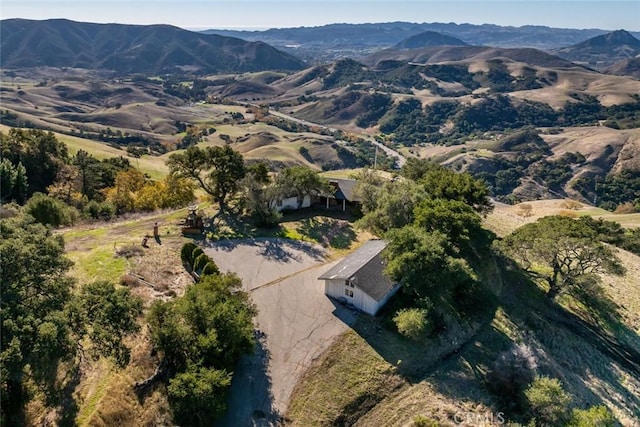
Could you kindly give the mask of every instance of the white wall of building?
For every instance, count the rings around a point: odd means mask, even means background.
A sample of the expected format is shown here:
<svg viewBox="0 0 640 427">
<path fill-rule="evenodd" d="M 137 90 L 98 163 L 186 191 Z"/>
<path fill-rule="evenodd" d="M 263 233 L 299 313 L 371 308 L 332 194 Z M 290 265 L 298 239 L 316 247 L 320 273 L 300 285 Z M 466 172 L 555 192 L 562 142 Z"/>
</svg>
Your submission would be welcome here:
<svg viewBox="0 0 640 427">
<path fill-rule="evenodd" d="M 271 203 L 271 207 L 276 209 L 279 212 L 286 210 L 298 210 L 298 202 L 299 198 L 296 196 L 286 198 L 280 201 L 274 201 Z M 302 202 L 301 208 L 306 208 L 311 206 L 311 197 L 307 195 L 304 198 Z"/>
<path fill-rule="evenodd" d="M 365 292 L 357 286 L 352 286 L 343 279 L 325 279 L 325 294 L 338 300 L 345 299 L 359 310 L 371 315 L 375 315 L 377 312 L 399 288 L 398 284 L 393 288 L 379 301 L 377 301 L 371 297 Z"/>
</svg>

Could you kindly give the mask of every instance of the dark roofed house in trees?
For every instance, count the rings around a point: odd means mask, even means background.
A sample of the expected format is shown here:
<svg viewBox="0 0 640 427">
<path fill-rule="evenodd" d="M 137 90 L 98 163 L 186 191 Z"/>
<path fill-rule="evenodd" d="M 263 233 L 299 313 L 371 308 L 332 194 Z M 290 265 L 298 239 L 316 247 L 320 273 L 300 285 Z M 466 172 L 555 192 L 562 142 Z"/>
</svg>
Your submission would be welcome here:
<svg viewBox="0 0 640 427">
<path fill-rule="evenodd" d="M 333 178 L 329 179 L 329 185 L 333 188 L 333 192 L 327 197 L 322 197 L 325 201 L 325 206 L 327 209 L 333 207 L 338 207 L 345 211 L 348 205 L 352 205 L 361 201 L 357 196 L 355 192 L 356 185 L 359 181 L 352 179 Z"/>
<path fill-rule="evenodd" d="M 369 240 L 321 276 L 319 280 L 325 280 L 325 294 L 338 300 L 347 302 L 362 311 L 374 316 L 378 311 L 399 289 L 399 285 L 395 283 L 383 273 L 386 265 L 381 253 L 387 245 L 383 240 Z"/>
</svg>

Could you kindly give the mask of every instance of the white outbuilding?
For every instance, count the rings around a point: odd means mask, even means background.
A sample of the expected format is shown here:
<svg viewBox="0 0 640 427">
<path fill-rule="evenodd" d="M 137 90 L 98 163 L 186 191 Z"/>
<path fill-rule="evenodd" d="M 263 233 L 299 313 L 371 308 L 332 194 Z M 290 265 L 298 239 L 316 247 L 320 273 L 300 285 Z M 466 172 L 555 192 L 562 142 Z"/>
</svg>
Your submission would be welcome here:
<svg viewBox="0 0 640 427">
<path fill-rule="evenodd" d="M 386 265 L 381 253 L 387 244 L 382 240 L 371 240 L 366 242 L 318 278 L 325 281 L 325 295 L 352 305 L 359 310 L 374 316 L 378 311 L 399 289 L 399 285 L 395 283 L 383 273 Z"/>
</svg>

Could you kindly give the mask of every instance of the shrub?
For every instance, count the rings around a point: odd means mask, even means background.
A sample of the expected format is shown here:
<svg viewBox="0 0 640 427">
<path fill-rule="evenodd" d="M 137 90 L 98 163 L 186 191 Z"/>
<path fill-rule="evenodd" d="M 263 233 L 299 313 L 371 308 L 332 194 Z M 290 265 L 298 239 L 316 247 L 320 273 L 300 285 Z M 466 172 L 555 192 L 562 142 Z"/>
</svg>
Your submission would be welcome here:
<svg viewBox="0 0 640 427">
<path fill-rule="evenodd" d="M 204 253 L 201 248 L 197 247 L 195 247 L 192 252 L 191 256 L 191 260 L 190 264 L 194 269 L 194 264 L 197 257 Z"/>
<path fill-rule="evenodd" d="M 124 274 L 120 279 L 120 285 L 125 286 L 130 288 L 137 287 L 139 284 L 139 279 L 134 276 L 128 274 Z"/>
<path fill-rule="evenodd" d="M 558 379 L 538 376 L 529 386 L 525 392 L 531 414 L 535 417 L 538 422 L 550 425 L 561 425 L 567 419 L 567 408 L 571 400 L 571 396 L 563 390 L 561 382 Z"/>
<path fill-rule="evenodd" d="M 397 312 L 393 319 L 400 334 L 408 338 L 415 340 L 419 340 L 423 335 L 427 327 L 427 313 L 425 309 L 412 308 L 408 309 L 402 309 Z"/>
<path fill-rule="evenodd" d="M 94 200 L 90 200 L 83 208 L 83 212 L 85 216 L 90 218 L 97 219 L 100 217 L 100 203 Z"/>
<path fill-rule="evenodd" d="M 612 427 L 617 425 L 616 419 L 608 408 L 603 405 L 598 405 L 585 410 L 581 409 L 573 409 L 571 419 L 568 424 L 569 427 Z"/>
<path fill-rule="evenodd" d="M 578 202 L 579 201 L 571 200 L 570 199 L 562 202 L 560 206 L 563 209 L 573 210 L 577 210 L 583 207 L 582 203 Z"/>
<path fill-rule="evenodd" d="M 421 414 L 420 414 L 413 416 L 413 425 L 416 427 L 436 427 L 440 425 L 441 424 L 432 419 Z"/>
<path fill-rule="evenodd" d="M 522 204 L 520 205 L 519 205 L 517 214 L 520 216 L 527 218 L 533 215 L 533 209 L 532 205 L 528 204 Z"/>
<path fill-rule="evenodd" d="M 634 204 L 630 202 L 624 202 L 626 203 L 619 204 L 616 208 L 613 213 L 616 214 L 630 214 L 635 212 L 636 210 Z"/>
<path fill-rule="evenodd" d="M 578 216 L 579 215 L 575 212 L 571 210 L 560 210 L 559 215 L 565 217 L 573 218 L 577 218 Z"/>
<path fill-rule="evenodd" d="M 108 220 L 112 218 L 116 213 L 116 209 L 115 205 L 107 201 L 100 203 L 100 209 L 99 216 L 101 219 Z"/>
<path fill-rule="evenodd" d="M 219 269 L 215 263 L 211 260 L 209 260 L 202 270 L 202 275 L 209 275 L 218 274 L 220 273 Z"/>
<path fill-rule="evenodd" d="M 277 226 L 282 218 L 282 214 L 275 209 L 270 208 L 265 210 L 254 211 L 252 215 L 252 221 L 256 227 L 260 227 L 269 228 Z"/>
<path fill-rule="evenodd" d="M 193 265 L 193 270 L 196 271 L 202 271 L 206 265 L 207 263 L 211 262 L 211 260 L 206 254 L 202 253 L 195 258 Z"/>
<path fill-rule="evenodd" d="M 179 373 L 169 381 L 167 389 L 168 398 L 173 410 L 174 418 L 181 425 L 207 425 L 210 420 L 222 414 L 226 408 L 226 391 L 229 387 L 231 382 L 231 375 L 223 370 L 209 369 L 202 366 L 183 373 Z"/>
<path fill-rule="evenodd" d="M 418 427 L 436 427 L 440 425 L 437 421 L 434 420 L 423 415 L 419 414 L 414 416 L 412 422 L 413 420 L 413 426 Z"/>
<path fill-rule="evenodd" d="M 129 258 L 135 257 L 136 256 L 140 256 L 144 254 L 144 251 L 142 247 L 134 245 L 128 245 L 117 249 L 116 251 L 116 255 L 120 257 Z"/>
<path fill-rule="evenodd" d="M 301 146 L 299 149 L 299 153 L 306 159 L 308 160 L 312 160 L 308 148 L 304 146 Z"/>
<path fill-rule="evenodd" d="M 65 225 L 72 225 L 77 224 L 81 217 L 81 214 L 79 210 L 73 206 L 71 206 L 65 205 Z"/>
<path fill-rule="evenodd" d="M 492 369 L 487 373 L 487 385 L 490 391 L 505 403 L 518 404 L 522 393 L 525 387 L 533 381 L 537 364 L 536 358 L 530 347 L 525 345 L 517 345 L 504 352 L 494 361 Z"/>
<path fill-rule="evenodd" d="M 27 202 L 24 208 L 26 213 L 34 217 L 38 223 L 55 227 L 72 224 L 77 216 L 77 212 L 75 212 L 63 202 L 47 195 L 42 193 L 35 193 Z"/>
<path fill-rule="evenodd" d="M 197 247 L 194 243 L 190 242 L 184 244 L 181 250 L 180 257 L 181 255 L 181 260 L 184 265 L 191 265 L 193 260 L 192 255 L 194 251 Z"/>
</svg>

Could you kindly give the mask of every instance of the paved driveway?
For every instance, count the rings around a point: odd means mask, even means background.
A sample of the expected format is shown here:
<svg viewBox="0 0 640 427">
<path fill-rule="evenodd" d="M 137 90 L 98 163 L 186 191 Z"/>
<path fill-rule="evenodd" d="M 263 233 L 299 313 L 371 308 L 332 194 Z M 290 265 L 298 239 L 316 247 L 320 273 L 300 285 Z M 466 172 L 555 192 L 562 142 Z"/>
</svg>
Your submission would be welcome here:
<svg viewBox="0 0 640 427">
<path fill-rule="evenodd" d="M 238 274 L 242 280 L 244 289 L 249 291 L 268 283 L 294 274 L 312 266 L 325 262 L 325 250 L 320 246 L 305 242 L 274 238 L 256 238 L 258 239 L 224 240 L 214 242 L 204 250 L 216 263 L 222 272 L 232 271 Z"/>
<path fill-rule="evenodd" d="M 316 279 L 336 262 L 327 263 L 320 248 L 287 241 L 269 241 L 278 247 L 278 252 L 283 251 L 290 253 L 286 258 L 269 256 L 271 250 L 264 252 L 268 240 L 255 245 L 237 244 L 228 251 L 206 251 L 223 270 L 235 271 L 246 280 L 245 286 L 251 290 L 252 299 L 258 308 L 257 325 L 259 332 L 257 349 L 253 355 L 242 359 L 235 373 L 226 417 L 216 424 L 221 426 L 274 425 L 287 408 L 294 386 L 311 363 L 330 345 L 334 338 L 344 332 L 355 319 L 355 314 L 325 296 L 323 282 Z M 281 280 L 272 278 L 276 274 L 281 274 L 285 277 Z M 228 262 L 240 270 L 223 266 Z"/>
</svg>

